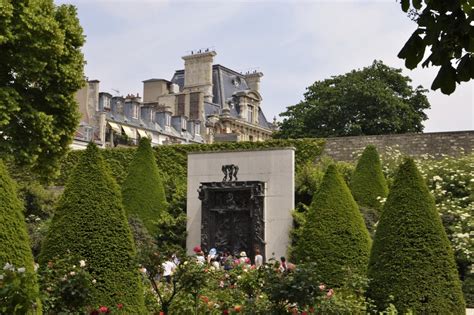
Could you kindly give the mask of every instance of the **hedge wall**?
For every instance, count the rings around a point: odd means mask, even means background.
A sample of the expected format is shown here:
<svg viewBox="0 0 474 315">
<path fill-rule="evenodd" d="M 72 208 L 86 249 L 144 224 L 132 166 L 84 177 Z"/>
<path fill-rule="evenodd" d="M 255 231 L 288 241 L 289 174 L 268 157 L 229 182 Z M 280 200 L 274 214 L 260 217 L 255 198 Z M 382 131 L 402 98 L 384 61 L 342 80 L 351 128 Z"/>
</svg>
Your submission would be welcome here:
<svg viewBox="0 0 474 315">
<path fill-rule="evenodd" d="M 408 158 L 399 168 L 388 196 L 376 231 L 370 258 L 368 274 L 370 281 L 368 295 L 380 309 L 385 309 L 391 301 L 399 311 L 404 314 L 410 310 L 415 314 L 465 314 L 465 305 L 461 290 L 461 286 L 452 251 L 445 231 L 431 195 L 413 160 Z"/>
<path fill-rule="evenodd" d="M 348 270 L 355 274 L 366 275 L 371 240 L 359 210 L 346 184 L 334 165 L 329 165 L 320 188 L 314 196 L 306 217 L 298 242 L 294 246 L 292 253 L 296 263 L 309 262 L 316 263 L 318 274 L 323 282 L 331 287 L 343 285 Z"/>
<path fill-rule="evenodd" d="M 193 152 L 224 151 L 241 150 L 256 150 L 268 148 L 289 147 L 296 147 L 295 164 L 296 168 L 308 161 L 313 160 L 320 156 L 324 148 L 325 140 L 321 139 L 311 139 L 286 139 L 270 140 L 262 142 L 241 142 L 206 144 L 190 144 L 164 145 L 153 147 L 158 168 L 162 171 L 166 181 L 171 179 L 186 182 L 187 172 L 187 152 Z M 122 184 L 127 174 L 128 166 L 131 161 L 136 150 L 135 148 L 116 148 L 101 150 L 103 157 L 108 163 L 113 175 L 119 184 Z M 61 164 L 60 175 L 54 185 L 63 186 L 80 157 L 84 151 L 70 151 Z"/>
<path fill-rule="evenodd" d="M 136 254 L 131 232 L 123 209 L 120 190 L 107 169 L 98 148 L 90 143 L 70 176 L 63 194 L 53 217 L 50 228 L 43 244 L 39 259 L 42 266 L 58 257 L 62 258 L 70 253 L 76 260 L 85 259 L 90 273 L 97 282 L 94 286 L 92 296 L 93 306 L 115 306 L 122 303 L 126 314 L 144 314 L 143 290 L 136 262 Z"/>
<path fill-rule="evenodd" d="M 158 232 L 157 227 L 157 223 L 158 219 L 163 212 L 167 210 L 167 203 L 162 178 L 156 164 L 149 138 L 142 138 L 137 149 L 133 159 L 128 168 L 128 174 L 122 186 L 122 191 L 123 205 L 126 212 L 129 217 L 136 216 L 141 220 L 151 235 L 155 236 Z"/>
<path fill-rule="evenodd" d="M 23 205 L 17 196 L 16 185 L 10 177 L 5 166 L 0 159 L 0 266 L 2 272 L 6 263 L 13 264 L 15 268 L 23 267 L 29 275 L 27 283 L 23 283 L 29 287 L 24 289 L 22 293 L 25 293 L 33 299 L 37 296 L 39 290 L 35 273 L 33 256 L 29 244 L 29 239 L 26 228 L 25 221 L 23 214 Z M 41 305 L 39 302 L 37 312 L 41 315 Z M 20 310 L 27 314 L 30 310 Z"/>
</svg>

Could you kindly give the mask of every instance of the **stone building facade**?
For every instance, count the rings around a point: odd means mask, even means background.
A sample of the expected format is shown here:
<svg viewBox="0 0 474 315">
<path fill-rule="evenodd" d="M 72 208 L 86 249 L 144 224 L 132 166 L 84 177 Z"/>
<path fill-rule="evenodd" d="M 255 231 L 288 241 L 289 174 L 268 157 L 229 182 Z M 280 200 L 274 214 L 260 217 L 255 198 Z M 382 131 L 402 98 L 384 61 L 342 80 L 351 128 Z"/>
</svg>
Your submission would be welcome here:
<svg viewBox="0 0 474 315">
<path fill-rule="evenodd" d="M 263 141 L 270 138 L 273 130 L 273 125 L 267 121 L 261 107 L 262 99 L 259 91 L 261 72 L 255 72 L 243 74 L 217 64 L 213 64 L 217 52 L 209 50 L 195 52 L 183 57 L 185 69 L 176 71 L 171 80 L 153 78 L 143 81 L 143 98 L 138 95 L 114 96 L 108 93 L 99 91 L 99 80 L 90 80 L 76 95 L 81 115 L 81 122 L 75 138 L 75 145 L 79 147 L 81 143 L 93 140 L 107 146 L 127 145 L 136 143 L 138 139 L 145 136 L 151 138 L 153 145 L 176 143 L 209 143 L 225 141 Z"/>
</svg>

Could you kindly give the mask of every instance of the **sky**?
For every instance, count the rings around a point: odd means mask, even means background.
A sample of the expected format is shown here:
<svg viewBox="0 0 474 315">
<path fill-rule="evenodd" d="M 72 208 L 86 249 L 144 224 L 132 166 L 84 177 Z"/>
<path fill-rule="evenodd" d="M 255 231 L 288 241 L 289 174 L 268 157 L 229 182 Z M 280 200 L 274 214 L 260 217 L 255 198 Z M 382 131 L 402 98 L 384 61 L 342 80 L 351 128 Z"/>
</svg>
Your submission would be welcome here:
<svg viewBox="0 0 474 315">
<path fill-rule="evenodd" d="M 437 68 L 417 68 L 411 71 L 405 68 L 403 60 L 397 58 L 397 54 L 416 27 L 415 23 L 408 18 L 395 0 L 339 1 L 310 1 L 288 0 L 284 1 L 246 0 L 237 1 L 125 0 L 56 0 L 57 4 L 66 3 L 75 5 L 86 36 L 86 43 L 83 49 L 87 62 L 85 73 L 88 78 L 100 80 L 100 90 L 114 94 L 143 93 L 142 81 L 151 78 L 162 78 L 170 80 L 175 70 L 184 69 L 184 62 L 181 57 L 201 48 L 213 48 L 217 53 L 214 62 L 237 71 L 258 70 L 264 73 L 261 83 L 262 108 L 268 120 L 272 121 L 275 116 L 280 120 L 279 113 L 302 100 L 305 89 L 316 81 L 368 66 L 375 60 L 381 60 L 389 66 L 403 69 L 403 74 L 412 78 L 412 85 L 429 88 L 437 72 Z M 426 132 L 474 130 L 474 80 L 458 86 L 455 92 L 449 96 L 432 91 L 427 94 L 432 108 L 426 112 L 429 118 L 424 124 Z"/>
</svg>

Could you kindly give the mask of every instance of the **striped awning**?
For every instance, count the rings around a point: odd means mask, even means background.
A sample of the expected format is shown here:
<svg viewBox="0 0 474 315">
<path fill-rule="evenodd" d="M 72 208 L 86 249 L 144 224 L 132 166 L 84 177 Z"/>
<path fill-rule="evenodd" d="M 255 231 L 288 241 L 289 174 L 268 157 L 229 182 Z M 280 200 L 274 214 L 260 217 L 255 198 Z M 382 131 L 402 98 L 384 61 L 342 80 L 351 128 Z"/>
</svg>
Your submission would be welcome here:
<svg viewBox="0 0 474 315">
<path fill-rule="evenodd" d="M 108 124 L 112 129 L 113 130 L 118 133 L 121 133 L 122 132 L 121 127 L 117 124 L 113 122 L 108 122 Z"/>
<path fill-rule="evenodd" d="M 136 135 L 136 130 L 137 129 L 126 126 L 122 125 L 122 127 L 125 133 L 128 137 L 132 139 L 136 139 L 137 138 Z"/>
<path fill-rule="evenodd" d="M 141 138 L 150 138 L 146 131 L 141 129 L 137 129 L 138 133 L 139 134 Z"/>
</svg>

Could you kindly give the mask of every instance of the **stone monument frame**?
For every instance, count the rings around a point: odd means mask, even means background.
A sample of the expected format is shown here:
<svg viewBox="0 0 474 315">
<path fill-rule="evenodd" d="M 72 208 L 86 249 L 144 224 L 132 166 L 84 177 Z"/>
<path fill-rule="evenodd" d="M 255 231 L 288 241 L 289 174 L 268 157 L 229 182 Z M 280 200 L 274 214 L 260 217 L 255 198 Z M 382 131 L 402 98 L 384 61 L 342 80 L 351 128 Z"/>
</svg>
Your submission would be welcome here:
<svg viewBox="0 0 474 315">
<path fill-rule="evenodd" d="M 263 204 L 263 225 L 265 246 L 261 253 L 267 260 L 273 257 L 287 256 L 287 250 L 290 243 L 290 232 L 293 223 L 292 212 L 294 208 L 294 148 L 263 148 L 256 150 L 241 150 L 210 152 L 188 152 L 187 197 L 187 225 L 186 250 L 188 255 L 193 255 L 195 247 L 199 245 L 205 249 L 201 242 L 202 222 L 203 202 L 200 198 L 204 198 L 202 187 L 212 187 L 212 183 L 221 188 L 253 182 L 263 183 L 262 188 L 260 200 Z M 252 259 L 251 253 L 246 253 Z"/>
</svg>

